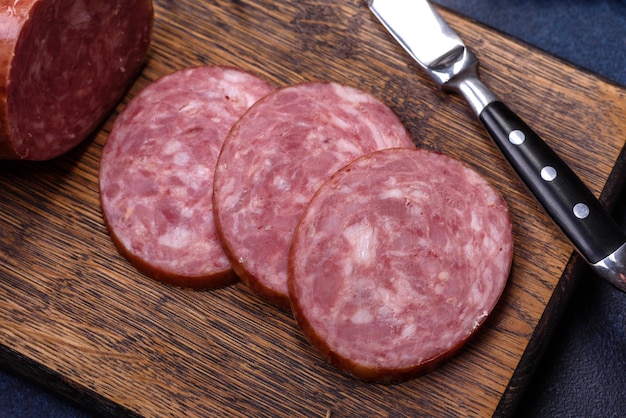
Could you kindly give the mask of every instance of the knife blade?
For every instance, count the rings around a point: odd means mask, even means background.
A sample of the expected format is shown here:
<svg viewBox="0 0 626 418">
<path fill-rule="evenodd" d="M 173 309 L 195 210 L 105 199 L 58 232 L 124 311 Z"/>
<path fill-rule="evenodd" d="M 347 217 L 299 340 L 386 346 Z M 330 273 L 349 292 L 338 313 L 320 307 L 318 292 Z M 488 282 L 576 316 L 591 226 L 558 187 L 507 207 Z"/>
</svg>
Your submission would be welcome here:
<svg viewBox="0 0 626 418">
<path fill-rule="evenodd" d="M 519 117 L 501 101 L 479 78 L 477 58 L 456 33 L 445 21 L 428 0 L 364 0 L 371 11 L 392 36 L 434 81 L 443 90 L 461 95 L 481 122 L 493 141 L 536 199 L 568 238 L 577 250 L 598 275 L 622 291 L 626 291 L 626 236 L 619 226 L 584 183 L 564 161 Z"/>
</svg>

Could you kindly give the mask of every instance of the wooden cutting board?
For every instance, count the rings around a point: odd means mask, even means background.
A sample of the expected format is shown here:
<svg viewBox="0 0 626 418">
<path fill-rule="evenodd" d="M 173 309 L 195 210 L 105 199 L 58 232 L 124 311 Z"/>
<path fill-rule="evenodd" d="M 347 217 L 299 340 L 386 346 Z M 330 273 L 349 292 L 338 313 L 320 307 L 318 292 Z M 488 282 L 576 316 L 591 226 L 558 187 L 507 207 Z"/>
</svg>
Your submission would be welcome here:
<svg viewBox="0 0 626 418">
<path fill-rule="evenodd" d="M 66 156 L 44 163 L 1 161 L 0 165 L 0 357 L 4 363 L 101 412 L 153 416 L 303 416 L 312 417 L 453 415 L 484 416 L 494 414 L 525 354 L 541 335 L 532 333 L 551 318 L 542 316 L 549 300 L 570 273 L 572 248 L 525 190 L 460 99 L 439 92 L 373 19 L 363 1 L 273 0 L 156 0 L 153 42 L 147 66 L 123 102 L 94 136 Z M 431 374 L 409 382 L 388 386 L 361 383 L 331 368 L 306 342 L 288 311 L 280 310 L 262 301 L 241 284 L 215 291 L 188 291 L 162 285 L 141 275 L 119 255 L 110 240 L 100 213 L 97 178 L 99 158 L 112 123 L 129 99 L 154 80 L 177 69 L 203 64 L 233 65 L 265 77 L 278 87 L 310 80 L 334 80 L 373 93 L 389 105 L 405 123 L 418 146 L 441 151 L 465 161 L 494 183 L 508 200 L 514 223 L 516 250 L 510 280 L 502 298 L 483 328 L 456 357 Z M 619 158 L 626 137 L 625 90 L 496 32 L 446 11 L 444 15 L 481 59 L 483 80 L 543 136 L 599 196 Z M 611 185 L 622 179 L 615 171 Z"/>
</svg>

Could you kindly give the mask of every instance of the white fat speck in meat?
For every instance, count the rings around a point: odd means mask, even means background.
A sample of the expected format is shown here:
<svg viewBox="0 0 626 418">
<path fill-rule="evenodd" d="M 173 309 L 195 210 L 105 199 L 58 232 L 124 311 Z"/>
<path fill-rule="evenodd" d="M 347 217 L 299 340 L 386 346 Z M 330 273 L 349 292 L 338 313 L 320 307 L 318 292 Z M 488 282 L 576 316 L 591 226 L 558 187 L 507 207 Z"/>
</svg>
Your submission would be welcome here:
<svg viewBox="0 0 626 418">
<path fill-rule="evenodd" d="M 190 230 L 181 227 L 177 227 L 172 230 L 158 237 L 159 245 L 176 249 L 180 249 L 184 248 L 189 245 L 192 234 Z"/>
<path fill-rule="evenodd" d="M 404 195 L 400 189 L 394 188 L 387 188 L 389 189 L 384 189 L 379 195 L 381 199 L 398 198 L 402 197 L 402 199 Z"/>
<path fill-rule="evenodd" d="M 371 323 L 373 320 L 373 316 L 369 310 L 365 309 L 361 309 L 357 311 L 356 311 L 354 315 L 351 316 L 350 320 L 355 324 L 362 325 Z"/>
<path fill-rule="evenodd" d="M 184 114 L 193 115 L 198 113 L 202 111 L 206 106 L 201 100 L 191 100 L 181 105 L 179 109 L 180 112 Z"/>
<path fill-rule="evenodd" d="M 358 155 L 361 151 L 358 145 L 352 140 L 344 138 L 337 138 L 335 140 L 338 152 L 338 155 Z"/>
<path fill-rule="evenodd" d="M 377 251 L 377 245 L 378 247 L 376 232 L 371 225 L 364 223 L 356 223 L 346 228 L 342 234 L 352 247 L 353 259 L 358 263 L 369 265 L 376 261 Z"/>
<path fill-rule="evenodd" d="M 287 180 L 280 176 L 276 176 L 273 183 L 276 189 L 283 191 L 289 191 L 291 188 L 290 184 Z"/>
<path fill-rule="evenodd" d="M 187 165 L 190 161 L 191 159 L 188 153 L 184 152 L 178 152 L 180 153 L 176 153 L 172 161 L 175 165 L 179 166 L 183 166 Z"/>
</svg>

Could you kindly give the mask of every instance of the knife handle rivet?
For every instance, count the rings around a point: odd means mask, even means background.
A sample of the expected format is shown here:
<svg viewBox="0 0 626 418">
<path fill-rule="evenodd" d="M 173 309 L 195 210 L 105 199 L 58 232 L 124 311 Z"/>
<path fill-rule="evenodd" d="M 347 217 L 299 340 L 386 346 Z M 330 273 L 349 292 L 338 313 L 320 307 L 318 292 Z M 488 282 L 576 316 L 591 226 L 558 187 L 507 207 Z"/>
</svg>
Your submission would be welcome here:
<svg viewBox="0 0 626 418">
<path fill-rule="evenodd" d="M 512 130 L 514 131 L 510 132 L 508 138 L 510 142 L 514 145 L 521 145 L 525 140 L 525 135 L 523 131 L 519 130 Z"/>
<path fill-rule="evenodd" d="M 542 168 L 541 173 L 540 173 L 543 180 L 550 182 L 554 180 L 557 176 L 557 172 L 555 168 L 551 166 L 546 166 Z"/>
<path fill-rule="evenodd" d="M 576 217 L 580 219 L 584 219 L 589 216 L 590 212 L 589 208 L 586 204 L 582 203 L 578 203 L 573 207 L 573 212 Z"/>
</svg>

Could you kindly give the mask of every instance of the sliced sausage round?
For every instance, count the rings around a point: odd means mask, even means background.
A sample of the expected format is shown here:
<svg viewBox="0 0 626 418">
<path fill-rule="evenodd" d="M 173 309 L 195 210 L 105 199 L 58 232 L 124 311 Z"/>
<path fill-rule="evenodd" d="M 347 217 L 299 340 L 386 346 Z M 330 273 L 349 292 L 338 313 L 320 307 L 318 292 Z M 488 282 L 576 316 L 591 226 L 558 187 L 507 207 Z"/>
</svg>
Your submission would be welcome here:
<svg viewBox="0 0 626 418">
<path fill-rule="evenodd" d="M 253 75 L 237 69 L 209 66 L 204 66 L 179 71 L 164 77 L 142 90 L 128 105 L 116 120 L 103 150 L 99 175 L 102 209 L 110 233 L 120 252 L 148 276 L 177 286 L 196 288 L 212 288 L 232 283 L 236 278 L 216 236 L 212 206 L 213 175 L 218 154 L 224 139 L 235 122 L 253 103 L 275 89 L 269 83 Z"/>
<path fill-rule="evenodd" d="M 317 188 L 337 170 L 355 158 L 378 149 L 413 145 L 411 138 L 398 118 L 387 106 L 371 95 L 350 87 L 334 83 L 311 82 L 280 89 L 258 102 L 236 123 L 225 142 L 217 163 L 214 187 L 214 205 L 218 234 L 236 272 L 252 289 L 271 302 L 288 307 L 287 274 L 287 262 L 289 247 L 297 221 Z"/>
<path fill-rule="evenodd" d="M 0 159 L 47 160 L 58 156 L 73 148 L 91 134 L 108 115 L 124 94 L 141 69 L 148 51 L 153 23 L 153 6 L 151 0 L 23 0 L 6 2 L 1 13 L 2 39 L 0 43 Z"/>
<path fill-rule="evenodd" d="M 483 178 L 471 168 L 448 156 L 416 148 L 385 150 L 362 157 L 342 169 L 321 187 L 307 208 L 297 227 L 290 252 L 288 284 L 292 311 L 305 336 L 332 364 L 363 380 L 387 383 L 405 380 L 430 371 L 459 350 L 491 312 L 502 293 L 510 270 L 513 254 L 512 223 L 507 206 L 501 195 Z"/>
</svg>

